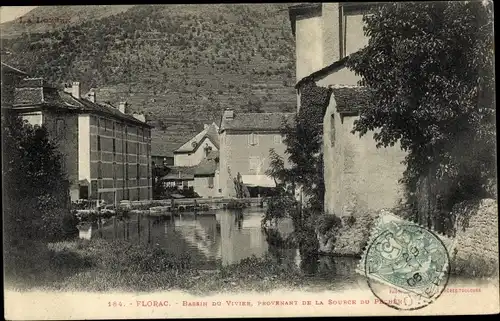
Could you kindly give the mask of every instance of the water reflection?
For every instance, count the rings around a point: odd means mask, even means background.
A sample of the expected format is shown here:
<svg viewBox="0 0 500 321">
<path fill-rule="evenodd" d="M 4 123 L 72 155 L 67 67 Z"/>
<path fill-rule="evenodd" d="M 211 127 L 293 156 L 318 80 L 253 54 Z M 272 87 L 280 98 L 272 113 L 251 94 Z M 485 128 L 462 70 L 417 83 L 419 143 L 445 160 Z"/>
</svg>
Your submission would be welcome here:
<svg viewBox="0 0 500 321">
<path fill-rule="evenodd" d="M 298 250 L 294 248 L 283 249 L 283 245 L 268 235 L 261 228 L 261 221 L 264 213 L 262 208 L 249 208 L 236 210 L 218 210 L 211 213 L 183 213 L 171 219 L 163 217 L 155 218 L 148 218 L 144 217 L 138 222 L 137 216 L 132 217 L 128 225 L 117 221 L 115 228 L 111 224 L 104 228 L 102 232 L 103 237 L 109 239 L 117 238 L 121 239 L 125 238 L 131 242 L 143 242 L 164 248 L 168 253 L 179 255 L 189 253 L 193 260 L 199 267 L 211 269 L 216 268 L 219 264 L 226 265 L 237 263 L 243 259 L 253 256 L 260 257 L 269 254 L 277 261 L 281 263 L 287 261 L 296 264 L 308 275 L 322 275 L 328 278 L 335 275 L 351 275 L 354 270 L 356 260 L 326 257 L 302 257 Z M 292 220 L 283 220 L 278 225 L 275 231 L 285 239 L 293 230 Z"/>
</svg>

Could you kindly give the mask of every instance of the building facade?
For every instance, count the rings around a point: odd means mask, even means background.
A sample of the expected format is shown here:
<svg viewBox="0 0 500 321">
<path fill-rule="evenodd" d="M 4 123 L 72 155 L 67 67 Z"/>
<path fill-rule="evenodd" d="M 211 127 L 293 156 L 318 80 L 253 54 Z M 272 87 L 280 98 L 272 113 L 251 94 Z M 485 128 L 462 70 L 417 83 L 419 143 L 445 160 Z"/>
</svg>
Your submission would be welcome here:
<svg viewBox="0 0 500 321">
<path fill-rule="evenodd" d="M 325 192 L 325 211 L 330 214 L 349 215 L 352 211 L 362 209 L 374 211 L 382 208 L 393 207 L 403 196 L 403 186 L 398 183 L 405 168 L 401 163 L 406 154 L 401 150 L 399 145 L 386 148 L 376 148 L 376 143 L 373 137 L 374 132 L 368 132 L 362 137 L 351 133 L 354 122 L 359 116 L 359 110 L 365 106 L 370 99 L 369 90 L 358 85 L 360 77 L 344 66 L 345 57 L 367 45 L 368 39 L 363 33 L 363 17 L 373 4 L 367 3 L 324 3 L 291 6 L 289 11 L 296 42 L 298 110 L 300 107 L 301 91 L 305 89 L 307 83 L 312 82 L 318 86 L 332 88 L 333 92 L 323 120 L 323 145 Z"/>
<path fill-rule="evenodd" d="M 99 104 L 95 102 L 95 93 L 85 98 L 81 96 L 79 82 L 74 83 L 63 91 L 54 88 L 41 78 L 26 78 L 15 87 L 13 110 L 30 123 L 34 125 L 45 125 L 51 138 L 56 142 L 63 157 L 63 168 L 69 180 L 71 200 L 84 199 L 92 199 L 103 200 L 108 203 L 115 203 L 125 199 L 132 200 L 150 199 L 152 194 L 151 185 L 151 156 L 150 127 L 143 120 L 126 113 L 126 103 L 121 103 L 117 109 L 109 104 Z"/>
<path fill-rule="evenodd" d="M 285 159 L 285 164 L 287 164 L 287 158 L 285 154 L 286 147 L 283 141 L 280 131 L 284 121 L 292 121 L 294 113 L 237 113 L 232 110 L 226 110 L 223 114 L 220 127 L 220 153 L 219 192 L 222 196 L 229 197 L 236 197 L 236 191 L 234 180 L 240 173 L 244 185 L 251 186 L 272 187 L 276 186 L 274 180 L 265 174 L 270 165 L 270 150 L 274 149 L 276 153 Z"/>
<path fill-rule="evenodd" d="M 203 130 L 174 151 L 174 166 L 169 167 L 169 173 L 162 178 L 165 187 L 170 188 L 175 187 L 180 190 L 192 188 L 195 193 L 204 198 L 218 197 L 221 194 L 218 192 L 219 140 L 218 126 L 214 123 L 210 125 L 205 125 Z"/>
<path fill-rule="evenodd" d="M 218 135 L 219 127 L 214 123 L 209 125 L 205 124 L 203 130 L 174 151 L 174 166 L 194 166 L 200 163 L 212 151 L 219 151 L 219 133 Z"/>
</svg>

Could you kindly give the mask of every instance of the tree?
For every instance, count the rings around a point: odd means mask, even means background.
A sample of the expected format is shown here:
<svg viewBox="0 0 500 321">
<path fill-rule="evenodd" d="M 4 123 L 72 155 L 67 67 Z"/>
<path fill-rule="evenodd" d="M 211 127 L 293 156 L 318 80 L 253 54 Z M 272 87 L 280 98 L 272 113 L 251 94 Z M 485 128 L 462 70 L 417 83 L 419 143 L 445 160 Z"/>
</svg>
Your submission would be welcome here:
<svg viewBox="0 0 500 321">
<path fill-rule="evenodd" d="M 429 185 L 435 198 L 432 202 L 437 203 L 437 198 L 441 200 L 443 208 L 449 211 L 456 202 L 469 198 L 496 195 L 495 170 L 495 117 L 493 59 L 493 27 L 492 2 L 451 2 L 399 3 L 388 4 L 375 8 L 370 15 L 365 15 L 365 34 L 370 38 L 366 47 L 348 58 L 346 65 L 362 77 L 361 84 L 372 90 L 373 96 L 370 107 L 362 111 L 359 119 L 355 123 L 353 132 L 363 135 L 372 130 L 377 130 L 374 136 L 378 146 L 392 146 L 399 141 L 402 149 L 408 152 L 405 162 L 407 166 L 403 180 L 406 184 L 411 200 L 424 178 L 435 181 Z"/>
<path fill-rule="evenodd" d="M 314 235 L 314 227 L 310 225 L 309 216 L 323 213 L 324 203 L 324 188 L 322 147 L 323 121 L 323 116 L 329 103 L 332 89 L 320 87 L 310 82 L 305 84 L 301 93 L 301 109 L 294 117 L 293 122 L 284 121 L 281 132 L 286 146 L 285 154 L 289 165 L 285 166 L 284 159 L 272 149 L 270 153 L 270 166 L 266 174 L 274 178 L 282 192 L 277 196 L 295 200 L 295 187 L 300 187 L 304 196 L 304 210 L 296 212 L 287 208 L 290 213 L 295 213 L 293 218 L 295 229 L 301 233 L 307 230 Z M 270 222 L 275 215 L 282 215 L 278 213 L 266 213 L 266 219 Z"/>
<path fill-rule="evenodd" d="M 56 146 L 49 138 L 45 127 L 34 126 L 30 125 L 11 113 L 3 111 L 2 116 L 2 131 L 3 155 L 2 174 L 4 186 L 3 191 L 4 231 L 6 243 L 14 247 L 27 241 L 52 240 L 75 234 L 76 220 L 69 212 L 69 197 L 66 176 L 61 167 L 61 156 L 57 151 Z"/>
</svg>

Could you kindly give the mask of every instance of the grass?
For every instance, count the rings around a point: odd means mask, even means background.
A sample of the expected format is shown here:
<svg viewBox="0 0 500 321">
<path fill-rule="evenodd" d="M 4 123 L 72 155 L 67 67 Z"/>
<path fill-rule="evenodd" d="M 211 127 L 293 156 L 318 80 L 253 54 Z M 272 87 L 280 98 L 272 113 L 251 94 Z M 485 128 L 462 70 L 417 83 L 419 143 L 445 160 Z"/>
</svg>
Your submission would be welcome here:
<svg viewBox="0 0 500 321">
<path fill-rule="evenodd" d="M 290 263 L 278 263 L 271 257 L 258 258 L 252 257 L 230 266 L 220 266 L 216 271 L 199 270 L 188 255 L 177 256 L 173 255 L 160 248 L 151 247 L 119 241 L 109 241 L 98 239 L 89 241 L 82 240 L 53 243 L 46 246 L 39 244 L 32 246 L 33 250 L 26 252 L 27 248 L 17 251 L 10 251 L 6 263 L 10 267 L 6 269 L 6 287 L 24 290 L 34 288 L 49 290 L 102 292 L 103 291 L 122 291 L 145 292 L 176 289 L 198 294 L 205 294 L 213 292 L 270 291 L 275 289 L 302 286 L 306 282 L 299 268 Z"/>
</svg>

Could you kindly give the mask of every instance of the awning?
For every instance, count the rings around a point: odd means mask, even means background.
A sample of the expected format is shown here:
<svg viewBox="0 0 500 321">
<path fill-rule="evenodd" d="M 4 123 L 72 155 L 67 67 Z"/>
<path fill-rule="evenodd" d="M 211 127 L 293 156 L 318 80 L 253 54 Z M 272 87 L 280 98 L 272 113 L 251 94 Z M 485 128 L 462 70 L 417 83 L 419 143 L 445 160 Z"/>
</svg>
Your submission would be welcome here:
<svg viewBox="0 0 500 321">
<path fill-rule="evenodd" d="M 244 185 L 251 187 L 258 187 L 256 186 L 263 187 L 276 187 L 276 185 L 274 179 L 266 175 L 242 175 L 242 180 Z"/>
</svg>

